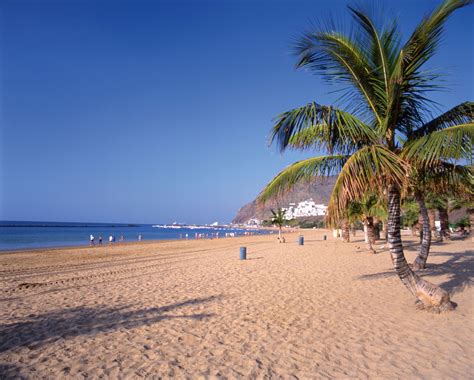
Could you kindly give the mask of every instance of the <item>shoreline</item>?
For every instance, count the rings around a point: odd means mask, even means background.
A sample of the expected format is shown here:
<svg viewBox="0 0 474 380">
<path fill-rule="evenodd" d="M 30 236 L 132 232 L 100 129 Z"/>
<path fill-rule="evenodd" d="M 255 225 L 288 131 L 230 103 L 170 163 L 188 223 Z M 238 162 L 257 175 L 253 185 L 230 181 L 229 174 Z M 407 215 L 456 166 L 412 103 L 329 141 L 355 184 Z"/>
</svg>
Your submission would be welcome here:
<svg viewBox="0 0 474 380">
<path fill-rule="evenodd" d="M 199 240 L 215 240 L 235 238 L 246 237 L 245 235 L 238 235 L 233 237 L 205 238 L 197 239 L 193 237 L 187 239 L 183 238 L 169 239 L 147 239 L 140 241 L 133 241 L 115 242 L 111 244 L 107 241 L 103 241 L 103 245 L 96 244 L 92 246 L 86 243 L 82 245 L 68 245 L 25 248 L 11 249 L 0 249 L 0 255 L 4 254 L 21 253 L 26 253 L 30 251 L 40 252 L 41 251 L 53 251 L 69 249 L 73 250 L 74 249 L 97 248 L 110 247 L 118 245 L 150 244 L 155 243 L 163 242 Z M 271 231 L 278 232 L 278 228 L 266 227 L 261 227 L 259 230 Z M 292 230 L 282 230 L 282 233 L 288 234 L 294 232 L 295 228 L 290 229 Z M 249 231 L 256 231 L 252 228 L 247 229 L 239 227 L 238 229 Z M 251 236 L 258 236 L 273 235 L 270 233 L 265 234 L 256 234 Z"/>
</svg>

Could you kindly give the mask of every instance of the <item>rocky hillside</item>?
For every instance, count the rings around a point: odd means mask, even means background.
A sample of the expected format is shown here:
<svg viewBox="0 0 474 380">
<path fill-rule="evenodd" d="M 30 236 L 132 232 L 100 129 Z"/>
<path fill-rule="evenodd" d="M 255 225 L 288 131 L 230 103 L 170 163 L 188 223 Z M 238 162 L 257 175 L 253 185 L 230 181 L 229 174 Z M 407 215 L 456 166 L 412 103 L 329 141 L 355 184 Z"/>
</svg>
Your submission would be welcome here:
<svg viewBox="0 0 474 380">
<path fill-rule="evenodd" d="M 235 223 L 244 223 L 253 218 L 261 220 L 269 218 L 271 214 L 270 210 L 280 207 L 288 207 L 289 203 L 297 203 L 312 198 L 314 202 L 327 205 L 336 179 L 335 177 L 317 179 L 309 183 L 302 183 L 295 186 L 290 192 L 264 204 L 265 205 L 257 205 L 255 200 L 245 205 L 240 209 L 232 222 Z"/>
</svg>

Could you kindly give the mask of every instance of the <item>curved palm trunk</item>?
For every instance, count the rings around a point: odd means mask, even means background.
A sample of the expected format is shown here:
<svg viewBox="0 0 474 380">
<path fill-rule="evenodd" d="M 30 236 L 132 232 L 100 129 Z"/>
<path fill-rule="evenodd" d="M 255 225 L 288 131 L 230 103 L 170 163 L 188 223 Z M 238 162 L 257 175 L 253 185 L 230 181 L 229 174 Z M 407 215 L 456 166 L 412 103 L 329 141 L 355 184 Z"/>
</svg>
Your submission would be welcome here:
<svg viewBox="0 0 474 380">
<path fill-rule="evenodd" d="M 440 230 L 441 239 L 445 238 L 447 239 L 451 239 L 451 237 L 449 227 L 449 219 L 448 212 L 446 208 L 440 208 L 438 209 L 440 221 Z"/>
<path fill-rule="evenodd" d="M 374 248 L 373 249 L 373 244 L 375 244 L 375 235 L 374 228 L 373 217 L 367 217 L 365 222 L 366 240 L 368 249 L 374 253 L 375 254 L 376 252 Z"/>
<path fill-rule="evenodd" d="M 450 300 L 449 295 L 446 291 L 422 279 L 415 273 L 410 268 L 404 255 L 400 229 L 400 192 L 398 188 L 393 185 L 389 187 L 388 202 L 388 236 L 389 248 L 394 268 L 402 282 L 417 299 L 420 306 L 434 311 L 441 311 L 452 310 L 453 306 Z"/>
<path fill-rule="evenodd" d="M 350 242 L 350 228 L 349 224 L 347 220 L 343 220 L 342 223 L 342 238 L 343 242 Z"/>
<path fill-rule="evenodd" d="M 424 219 L 420 209 L 420 211 L 419 216 L 417 224 L 417 230 L 420 241 L 420 244 L 422 244 L 423 240 L 423 227 Z"/>
<path fill-rule="evenodd" d="M 428 211 L 425 204 L 423 195 L 419 193 L 416 193 L 415 196 L 420 209 L 420 215 L 422 223 L 421 243 L 419 251 L 417 256 L 412 266 L 414 270 L 425 269 L 426 263 L 429 253 L 431 242 L 431 237 L 430 220 L 429 216 Z"/>
</svg>

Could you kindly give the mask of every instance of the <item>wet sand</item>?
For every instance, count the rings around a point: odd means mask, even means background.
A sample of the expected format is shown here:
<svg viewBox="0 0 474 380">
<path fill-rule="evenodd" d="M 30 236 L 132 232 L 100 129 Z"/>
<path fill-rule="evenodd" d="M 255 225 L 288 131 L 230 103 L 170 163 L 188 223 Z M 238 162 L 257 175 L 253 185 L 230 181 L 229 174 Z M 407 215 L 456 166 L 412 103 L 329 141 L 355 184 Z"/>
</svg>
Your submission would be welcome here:
<svg viewBox="0 0 474 380">
<path fill-rule="evenodd" d="M 305 246 L 297 246 L 297 233 L 286 235 L 286 244 L 277 244 L 275 235 L 209 240 L 176 241 L 96 247 L 7 253 L 0 254 L 0 378 L 135 378 L 139 377 L 214 378 L 387 378 L 465 379 L 473 377 L 474 299 L 474 255 L 472 238 L 434 244 L 424 277 L 448 290 L 457 306 L 453 312 L 438 315 L 416 310 L 413 298 L 394 274 L 387 249 L 374 256 L 366 251 L 360 230 L 352 243 L 342 243 L 323 230 L 304 230 Z M 404 234 L 408 260 L 413 261 L 417 246 L 415 238 Z M 248 246 L 248 261 L 239 261 L 239 246 Z M 329 236 L 327 242 L 322 239 L 324 232 Z"/>
</svg>

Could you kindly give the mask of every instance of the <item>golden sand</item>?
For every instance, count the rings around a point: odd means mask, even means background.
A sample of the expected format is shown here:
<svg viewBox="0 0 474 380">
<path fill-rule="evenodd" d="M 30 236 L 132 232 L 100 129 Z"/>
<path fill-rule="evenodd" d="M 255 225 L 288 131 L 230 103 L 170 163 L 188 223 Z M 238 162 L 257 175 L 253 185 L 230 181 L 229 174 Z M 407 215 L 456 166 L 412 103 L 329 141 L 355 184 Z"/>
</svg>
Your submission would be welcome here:
<svg viewBox="0 0 474 380">
<path fill-rule="evenodd" d="M 278 244 L 273 236 L 258 236 L 212 240 L 198 240 L 132 244 L 120 246 L 23 252 L 0 254 L 0 377 L 53 378 L 135 378 L 139 377 L 214 378 L 388 378 L 466 379 L 473 376 L 474 339 L 474 293 L 472 287 L 474 254 L 471 239 L 434 244 L 423 276 L 450 291 L 457 308 L 452 312 L 438 315 L 416 310 L 413 298 L 393 272 L 390 257 L 386 249 L 376 256 L 366 252 L 360 231 L 353 244 L 336 241 L 328 231 L 304 231 L 305 246 L 297 246 L 297 234 L 288 234 L 286 244 Z M 403 236 L 409 249 L 405 254 L 412 262 L 417 246 L 413 237 Z M 247 246 L 249 260 L 239 261 L 239 246 Z M 323 232 L 329 236 L 327 241 L 322 240 Z"/>
</svg>

